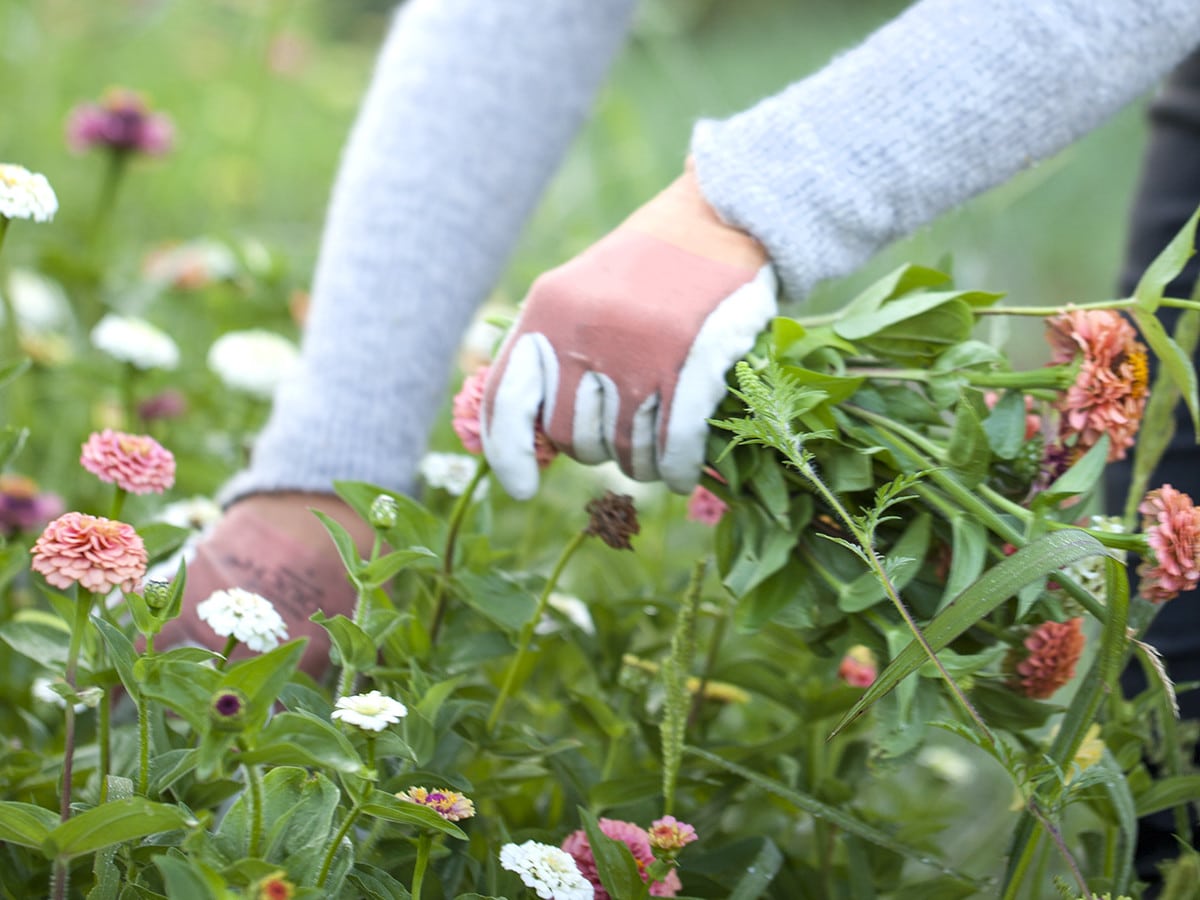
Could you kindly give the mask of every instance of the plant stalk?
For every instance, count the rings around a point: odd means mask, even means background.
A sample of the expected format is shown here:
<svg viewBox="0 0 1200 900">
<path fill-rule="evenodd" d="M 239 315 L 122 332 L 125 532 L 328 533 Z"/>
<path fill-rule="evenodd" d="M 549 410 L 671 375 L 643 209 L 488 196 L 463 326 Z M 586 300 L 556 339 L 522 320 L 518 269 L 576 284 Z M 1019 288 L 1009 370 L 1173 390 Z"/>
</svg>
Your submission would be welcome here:
<svg viewBox="0 0 1200 900">
<path fill-rule="evenodd" d="M 436 646 L 448 600 L 448 585 L 453 573 L 455 552 L 459 533 L 477 487 L 491 469 L 485 457 L 480 457 L 475 473 L 466 488 L 457 500 L 451 514 L 443 556 L 442 571 L 438 580 L 434 600 L 434 611 L 431 619 L 430 632 L 430 647 Z"/>
</svg>

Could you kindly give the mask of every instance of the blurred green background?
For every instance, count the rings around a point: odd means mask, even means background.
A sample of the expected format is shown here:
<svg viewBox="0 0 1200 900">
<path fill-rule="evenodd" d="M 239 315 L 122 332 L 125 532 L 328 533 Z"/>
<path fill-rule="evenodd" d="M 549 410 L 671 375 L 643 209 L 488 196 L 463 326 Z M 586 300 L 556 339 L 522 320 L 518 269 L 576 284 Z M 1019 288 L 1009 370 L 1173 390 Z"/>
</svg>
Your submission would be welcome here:
<svg viewBox="0 0 1200 900">
<path fill-rule="evenodd" d="M 26 232 L 5 251 L 10 263 L 36 255 L 38 241 L 54 240 L 54 231 L 77 229 L 91 212 L 104 162 L 99 155 L 73 157 L 63 145 L 63 128 L 68 109 L 116 84 L 139 90 L 176 120 L 178 151 L 161 161 L 140 162 L 121 199 L 118 221 L 127 253 L 166 240 L 205 235 L 255 237 L 283 255 L 297 284 L 310 274 L 339 150 L 352 120 L 393 4 L 382 0 L 0 0 L 0 158 L 46 173 L 63 203 L 59 219 L 51 228 Z M 499 288 L 506 299 L 517 300 L 532 277 L 595 239 L 677 173 L 695 117 L 731 113 L 813 70 L 907 5 L 899 0 L 643 0 L 637 26 L 597 108 L 523 238 L 521 249 Z M 1007 291 L 1015 302 L 1045 303 L 1101 298 L 1111 291 L 1122 245 L 1124 220 L 1143 134 L 1141 109 L 1132 108 L 1060 156 L 959 210 L 875 260 L 848 282 L 823 285 L 812 302 L 826 307 L 845 299 L 849 289 L 904 259 L 934 265 L 950 253 L 961 284 Z"/>
</svg>

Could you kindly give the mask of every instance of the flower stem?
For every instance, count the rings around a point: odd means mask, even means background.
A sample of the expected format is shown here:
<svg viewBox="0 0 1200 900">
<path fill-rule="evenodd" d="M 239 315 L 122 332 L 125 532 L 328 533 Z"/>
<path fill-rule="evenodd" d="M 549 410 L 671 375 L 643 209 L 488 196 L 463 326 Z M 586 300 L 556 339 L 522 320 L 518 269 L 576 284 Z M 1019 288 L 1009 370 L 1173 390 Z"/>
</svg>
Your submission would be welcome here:
<svg viewBox="0 0 1200 900">
<path fill-rule="evenodd" d="M 414 871 L 412 885 L 410 893 L 412 900 L 421 900 L 421 894 L 425 872 L 427 867 L 432 843 L 432 836 L 427 832 L 422 832 L 418 838 L 417 855 Z"/>
<path fill-rule="evenodd" d="M 1125 298 L 1100 301 L 1083 304 L 1070 304 L 1063 306 L 1024 306 L 1020 307 L 1004 306 L 997 306 L 973 308 L 972 312 L 977 316 L 998 315 L 1005 315 L 1047 317 L 1058 315 L 1070 311 L 1080 311 L 1110 309 L 1123 309 L 1135 307 L 1137 302 L 1134 298 Z"/>
<path fill-rule="evenodd" d="M 138 718 L 139 750 L 139 764 L 138 793 L 144 796 L 148 795 L 149 763 L 150 757 L 149 718 L 148 702 L 139 690 L 135 698 Z M 148 641 L 147 648 L 147 654 L 153 653 Z"/>
<path fill-rule="evenodd" d="M 77 599 L 75 619 L 71 631 L 65 670 L 65 682 L 74 690 L 76 686 L 76 673 L 78 660 L 93 598 L 91 594 L 84 592 L 84 598 Z M 64 742 L 63 782 L 61 794 L 60 815 L 61 822 L 69 819 L 72 786 L 75 728 L 74 701 L 68 701 L 66 705 L 66 722 Z"/>
<path fill-rule="evenodd" d="M 443 556 L 443 568 L 437 584 L 434 602 L 434 610 L 430 627 L 430 647 L 436 646 L 448 598 L 448 585 L 453 572 L 455 550 L 462 523 L 479 484 L 491 469 L 485 457 L 480 457 L 476 470 L 471 480 L 456 502 L 451 514 Z"/>
<path fill-rule="evenodd" d="M 231 634 L 227 639 L 221 654 L 222 658 L 216 663 L 215 667 L 217 671 L 223 670 L 228 661 L 231 654 L 237 645 L 238 639 Z"/>
<path fill-rule="evenodd" d="M 348 696 L 353 692 L 358 670 L 349 662 L 343 659 L 343 666 L 339 679 L 335 699 Z M 356 602 L 352 617 L 352 622 L 358 625 L 368 604 L 368 589 L 360 584 L 358 589 Z M 366 564 L 374 563 L 379 555 L 382 545 L 381 535 L 376 530 L 369 559 Z"/>
<path fill-rule="evenodd" d="M 588 535 L 580 530 L 564 548 L 552 572 L 545 585 L 533 615 L 524 625 L 518 637 L 517 651 L 509 666 L 500 690 L 487 720 L 486 729 L 489 733 L 493 731 L 507 700 L 524 656 L 527 651 L 536 627 L 545 611 L 550 595 L 553 591 L 567 563 Z"/>
<path fill-rule="evenodd" d="M 261 850 L 263 830 L 263 810 L 264 800 L 261 773 L 257 765 L 247 765 L 242 767 L 246 771 L 250 800 L 251 824 L 248 852 L 248 857 L 257 858 Z"/>
</svg>

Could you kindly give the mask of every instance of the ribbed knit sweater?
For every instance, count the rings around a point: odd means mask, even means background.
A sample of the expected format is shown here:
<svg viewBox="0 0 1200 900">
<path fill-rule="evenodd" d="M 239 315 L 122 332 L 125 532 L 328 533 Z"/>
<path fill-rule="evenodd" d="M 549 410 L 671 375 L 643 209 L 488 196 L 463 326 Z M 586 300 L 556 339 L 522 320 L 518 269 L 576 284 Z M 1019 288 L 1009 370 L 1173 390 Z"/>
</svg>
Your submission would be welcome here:
<svg viewBox="0 0 1200 900">
<path fill-rule="evenodd" d="M 500 276 L 528 216 L 585 117 L 629 27 L 634 0 L 411 0 L 396 15 L 343 155 L 325 225 L 299 374 L 280 389 L 249 466 L 224 488 L 226 501 L 251 492 L 286 490 L 328 491 L 334 479 L 360 480 L 409 491 L 454 363 L 456 346 L 473 312 Z M 764 243 L 789 295 L 800 299 L 820 280 L 848 273 L 887 243 L 1063 148 L 1149 88 L 1200 41 L 1200 3 L 1195 0 L 922 0 L 821 70 L 728 120 L 698 122 L 691 145 L 703 193 L 720 215 Z"/>
</svg>

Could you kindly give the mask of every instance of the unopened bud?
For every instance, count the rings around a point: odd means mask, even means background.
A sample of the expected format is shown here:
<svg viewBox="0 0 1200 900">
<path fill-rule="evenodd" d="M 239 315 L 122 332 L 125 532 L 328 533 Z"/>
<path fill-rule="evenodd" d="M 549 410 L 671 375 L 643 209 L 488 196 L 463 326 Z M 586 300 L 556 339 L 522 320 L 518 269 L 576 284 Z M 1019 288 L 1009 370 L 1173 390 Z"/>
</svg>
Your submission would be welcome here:
<svg viewBox="0 0 1200 900">
<path fill-rule="evenodd" d="M 240 731 L 243 727 L 247 702 L 246 696 L 240 691 L 234 688 L 223 688 L 215 693 L 210 701 L 209 714 L 209 719 L 214 730 L 227 732 Z"/>
<path fill-rule="evenodd" d="M 384 494 L 380 494 L 373 501 L 369 510 L 369 523 L 374 528 L 382 530 L 390 529 L 396 525 L 398 518 L 398 508 L 396 500 L 391 496 Z"/>
<path fill-rule="evenodd" d="M 169 603 L 171 598 L 171 583 L 164 580 L 151 580 L 144 583 L 143 597 L 146 603 L 151 609 L 156 611 L 164 609 Z"/>
</svg>

